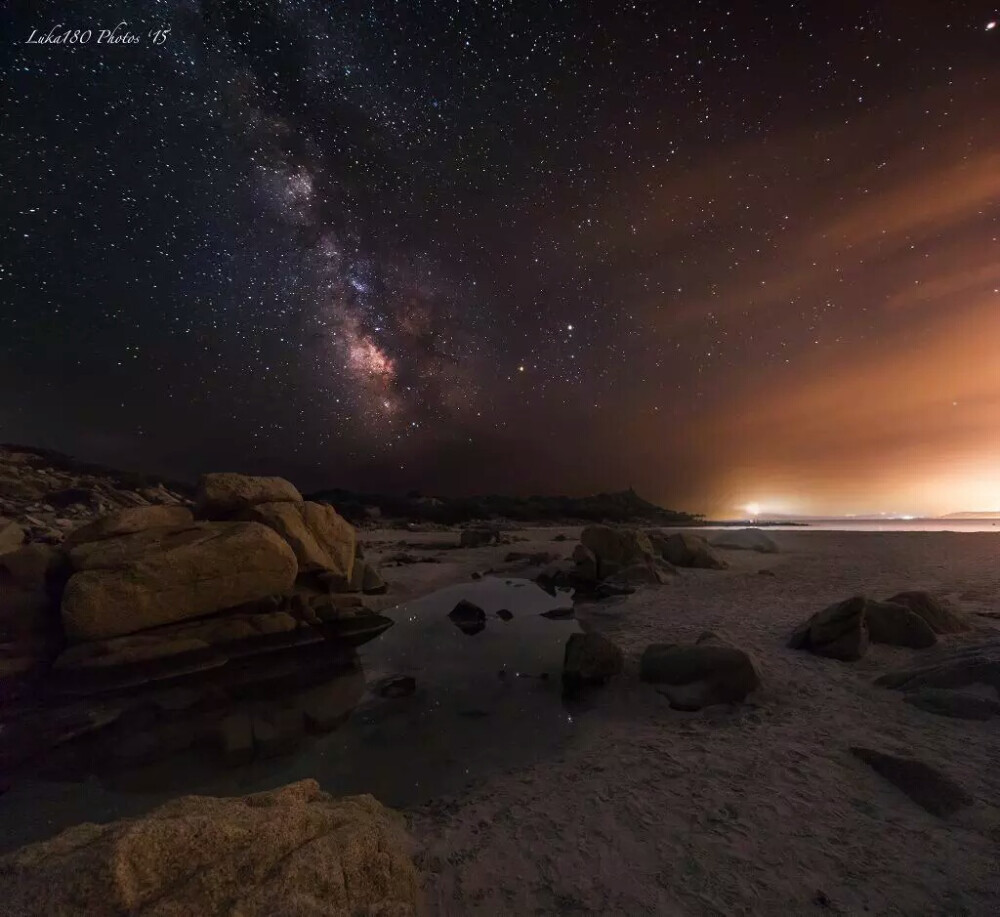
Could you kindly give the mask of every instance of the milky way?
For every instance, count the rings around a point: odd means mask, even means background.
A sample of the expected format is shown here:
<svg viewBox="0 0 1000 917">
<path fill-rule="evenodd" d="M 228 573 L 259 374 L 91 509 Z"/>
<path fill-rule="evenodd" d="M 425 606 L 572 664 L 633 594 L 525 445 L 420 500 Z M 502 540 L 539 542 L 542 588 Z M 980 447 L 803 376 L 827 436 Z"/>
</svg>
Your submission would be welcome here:
<svg viewBox="0 0 1000 917">
<path fill-rule="evenodd" d="M 14 4 L 4 12 L 2 172 L 0 439 L 32 442 L 112 464 L 191 475 L 211 467 L 287 474 L 302 485 L 404 490 L 581 492 L 629 486 L 675 508 L 724 514 L 747 502 L 790 511 L 964 510 L 1000 500 L 1000 419 L 998 227 L 1000 128 L 988 102 L 998 94 L 997 11 L 986 4 L 624 4 L 612 11 L 584 4 L 494 3 L 165 2 Z M 112 28 L 121 21 L 140 38 L 136 44 L 29 45 L 31 30 Z"/>
</svg>

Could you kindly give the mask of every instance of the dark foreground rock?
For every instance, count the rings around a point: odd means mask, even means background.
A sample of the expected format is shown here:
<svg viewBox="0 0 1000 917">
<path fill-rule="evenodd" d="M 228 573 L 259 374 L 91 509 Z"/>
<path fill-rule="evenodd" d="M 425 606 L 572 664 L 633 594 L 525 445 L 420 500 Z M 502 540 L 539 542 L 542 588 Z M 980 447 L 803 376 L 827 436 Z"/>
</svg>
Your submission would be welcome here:
<svg viewBox="0 0 1000 917">
<path fill-rule="evenodd" d="M 970 630 L 970 625 L 962 615 L 948 608 L 938 599 L 926 592 L 920 591 L 900 592 L 885 601 L 905 607 L 924 620 L 935 634 L 951 634 L 962 633 Z"/>
<path fill-rule="evenodd" d="M 850 752 L 869 765 L 879 774 L 892 783 L 911 799 L 930 813 L 940 817 L 945 817 L 971 804 L 974 800 L 965 790 L 946 775 L 920 760 L 894 755 L 863 747 L 851 746 Z"/>
<path fill-rule="evenodd" d="M 905 701 L 927 712 L 958 719 L 985 721 L 1000 714 L 1000 701 L 977 695 L 926 687 L 920 689 L 917 693 L 906 696 Z"/>
<path fill-rule="evenodd" d="M 611 677 L 620 673 L 623 668 L 623 654 L 619 647 L 601 634 L 591 632 L 572 634 L 568 639 L 565 650 L 562 677 L 564 691 L 574 693 L 584 686 L 602 684 Z"/>
<path fill-rule="evenodd" d="M 452 609 L 448 616 L 452 623 L 466 634 L 471 636 L 481 632 L 486 627 L 486 615 L 483 609 L 473 603 L 463 599 Z"/>
<path fill-rule="evenodd" d="M 667 696 L 673 708 L 692 712 L 714 704 L 742 702 L 760 683 L 760 678 L 752 658 L 745 652 L 726 643 L 710 632 L 705 632 L 694 645 L 652 644 L 644 652 L 640 661 L 640 679 L 664 686 L 659 690 Z"/>
<path fill-rule="evenodd" d="M 1000 693 L 1000 641 L 991 641 L 986 643 L 961 649 L 940 657 L 926 666 L 906 669 L 888 673 L 878 678 L 875 684 L 910 692 L 924 687 L 933 688 L 957 688 L 978 683 L 992 686 Z"/>
<path fill-rule="evenodd" d="M 13 917 L 68 917 L 80 914 L 104 917 L 138 913 L 153 915 L 191 914 L 263 917 L 267 914 L 408 917 L 419 912 L 419 884 L 402 818 L 367 795 L 336 798 L 321 791 L 314 780 L 305 780 L 273 791 L 240 798 L 186 797 L 171 801 L 143 817 L 104 824 L 85 824 L 69 829 L 51 840 L 31 845 L 0 859 L 0 882 L 4 889 L 4 913 Z"/>
<path fill-rule="evenodd" d="M 831 606 L 815 614 L 794 631 L 788 644 L 790 648 L 809 650 L 815 654 L 844 661 L 854 661 L 864 656 L 869 644 L 869 634 L 866 616 L 867 600 L 862 596 L 856 596 Z"/>
<path fill-rule="evenodd" d="M 918 649 L 930 647 L 937 643 L 936 634 L 927 621 L 904 605 L 893 602 L 882 602 L 867 600 L 866 617 L 871 642 Z"/>
</svg>

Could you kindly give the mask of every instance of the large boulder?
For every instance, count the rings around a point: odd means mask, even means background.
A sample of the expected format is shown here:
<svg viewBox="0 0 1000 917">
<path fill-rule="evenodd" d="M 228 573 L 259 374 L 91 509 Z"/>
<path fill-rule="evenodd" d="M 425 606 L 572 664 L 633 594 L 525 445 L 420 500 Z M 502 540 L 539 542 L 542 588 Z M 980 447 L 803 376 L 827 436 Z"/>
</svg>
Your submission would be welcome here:
<svg viewBox="0 0 1000 917">
<path fill-rule="evenodd" d="M 4 913 L 12 917 L 68 917 L 84 913 L 92 917 L 116 917 L 123 914 L 170 915 L 197 914 L 203 917 L 290 915 L 413 917 L 420 909 L 419 883 L 402 817 L 367 795 L 337 798 L 321 791 L 315 780 L 306 780 L 271 791 L 240 798 L 181 797 L 139 818 L 76 826 L 47 841 L 30 845 L 0 859 L 0 882 L 4 889 Z"/>
<path fill-rule="evenodd" d="M 64 546 L 72 546 L 78 544 L 131 534 L 151 528 L 174 527 L 190 525 L 194 520 L 193 514 L 188 508 L 178 505 L 155 505 L 127 508 L 95 520 L 71 531 L 63 542 Z"/>
<path fill-rule="evenodd" d="M 26 537 L 24 530 L 15 522 L 12 520 L 0 517 L 0 554 L 16 550 L 24 544 Z"/>
<path fill-rule="evenodd" d="M 679 532 L 668 535 L 660 533 L 651 533 L 650 538 L 655 549 L 662 558 L 674 566 L 680 567 L 721 570 L 728 565 L 714 554 L 702 536 Z"/>
<path fill-rule="evenodd" d="M 596 559 L 598 577 L 602 579 L 618 572 L 623 568 L 634 564 L 647 562 L 654 557 L 653 546 L 647 534 L 638 529 L 618 528 L 602 525 L 591 525 L 584 528 L 581 534 L 581 544 L 591 552 Z"/>
<path fill-rule="evenodd" d="M 925 591 L 909 591 L 898 593 L 885 601 L 903 606 L 924 620 L 935 634 L 952 634 L 965 632 L 970 630 L 970 625 L 962 616 L 944 606 L 941 602 Z"/>
<path fill-rule="evenodd" d="M 807 649 L 815 654 L 845 661 L 853 661 L 861 658 L 867 650 L 870 640 L 866 616 L 867 600 L 862 596 L 856 596 L 831 606 L 815 614 L 794 631 L 789 642 L 790 647 L 796 649 Z"/>
<path fill-rule="evenodd" d="M 866 607 L 866 618 L 871 642 L 914 648 L 926 648 L 934 645 L 937 641 L 934 631 L 924 619 L 901 604 L 868 600 Z"/>
<path fill-rule="evenodd" d="M 101 640 L 212 613 L 290 590 L 298 571 L 295 555 L 286 542 L 270 528 L 253 522 L 202 522 L 174 529 L 153 529 L 76 546 L 69 555 L 76 573 L 69 579 L 62 600 L 62 619 L 67 637 L 72 641 Z"/>
<path fill-rule="evenodd" d="M 210 473 L 202 476 L 199 481 L 195 499 L 197 516 L 202 519 L 219 520 L 229 519 L 248 507 L 264 503 L 292 502 L 301 503 L 304 497 L 289 481 L 279 477 L 252 476 L 235 473 Z"/>
<path fill-rule="evenodd" d="M 303 625 L 287 612 L 273 611 L 261 613 L 234 613 L 175 624 L 140 633 L 73 645 L 64 651 L 55 662 L 55 669 L 100 669 L 133 664 L 176 655 L 260 640 L 293 633 Z"/>
<path fill-rule="evenodd" d="M 726 643 L 711 633 L 705 633 L 695 645 L 653 644 L 647 647 L 640 660 L 640 676 L 642 680 L 662 685 L 661 692 L 665 694 L 675 709 L 694 711 L 713 704 L 740 702 L 760 685 L 760 678 L 753 660 L 747 653 Z"/>
<path fill-rule="evenodd" d="M 356 535 L 353 526 L 339 515 L 329 504 L 310 502 L 270 502 L 248 507 L 241 512 L 239 518 L 264 524 L 276 532 L 290 545 L 296 557 L 300 573 L 328 573 L 351 580 L 356 553 Z"/>
<path fill-rule="evenodd" d="M 752 550 L 761 553 L 778 553 L 779 549 L 775 541 L 761 530 L 752 528 L 748 529 L 725 530 L 711 540 L 711 545 L 718 548 L 738 550 Z"/>
<path fill-rule="evenodd" d="M 569 638 L 565 648 L 562 678 L 564 690 L 573 692 L 585 685 L 603 684 L 609 678 L 620 673 L 623 668 L 623 655 L 621 649 L 609 639 L 598 633 L 589 632 L 572 634 Z"/>
<path fill-rule="evenodd" d="M 851 753 L 869 765 L 879 774 L 898 788 L 912 800 L 929 812 L 940 817 L 947 816 L 973 803 L 972 797 L 951 778 L 920 760 L 882 752 L 868 748 L 855 746 L 850 748 Z"/>
</svg>

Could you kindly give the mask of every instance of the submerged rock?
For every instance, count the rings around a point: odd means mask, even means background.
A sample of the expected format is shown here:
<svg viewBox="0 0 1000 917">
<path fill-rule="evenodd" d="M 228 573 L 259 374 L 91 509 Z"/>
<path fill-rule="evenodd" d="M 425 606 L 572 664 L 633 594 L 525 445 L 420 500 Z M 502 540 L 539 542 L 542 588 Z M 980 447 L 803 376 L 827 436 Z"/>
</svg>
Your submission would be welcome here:
<svg viewBox="0 0 1000 917">
<path fill-rule="evenodd" d="M 912 800 L 932 814 L 944 817 L 972 804 L 973 798 L 960 786 L 947 776 L 924 762 L 917 759 L 894 755 L 863 747 L 851 746 L 850 752 L 872 767 L 876 772 L 896 786 Z"/>
<path fill-rule="evenodd" d="M 845 661 L 854 661 L 864 656 L 869 644 L 869 635 L 866 617 L 867 600 L 862 596 L 856 596 L 831 606 L 815 614 L 794 631 L 788 644 L 790 648 L 809 650 L 815 654 Z"/>
<path fill-rule="evenodd" d="M 248 917 L 282 914 L 413 916 L 420 907 L 418 876 L 409 855 L 409 842 L 402 817 L 367 795 L 337 798 L 321 791 L 315 780 L 305 780 L 269 792 L 238 798 L 182 796 L 139 818 L 98 825 L 87 823 L 70 829 L 48 841 L 30 845 L 0 859 L 0 879 L 4 888 L 4 911 L 12 917 L 59 917 L 84 913 L 97 917 L 134 913 L 221 915 L 239 914 Z"/>
<path fill-rule="evenodd" d="M 468 635 L 474 635 L 485 629 L 486 617 L 484 610 L 473 603 L 463 599 L 449 613 L 448 617 L 458 628 Z"/>
<path fill-rule="evenodd" d="M 621 649 L 607 638 L 597 633 L 590 632 L 573 634 L 568 639 L 565 650 L 562 675 L 563 689 L 571 693 L 586 685 L 604 684 L 610 677 L 621 673 L 623 666 L 623 655 Z"/>
</svg>

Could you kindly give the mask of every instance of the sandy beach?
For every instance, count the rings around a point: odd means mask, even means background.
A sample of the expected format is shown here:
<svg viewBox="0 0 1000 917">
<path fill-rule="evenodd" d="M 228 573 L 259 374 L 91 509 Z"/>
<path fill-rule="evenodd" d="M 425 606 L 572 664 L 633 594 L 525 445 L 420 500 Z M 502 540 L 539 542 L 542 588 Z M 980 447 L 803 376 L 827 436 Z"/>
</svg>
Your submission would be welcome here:
<svg viewBox="0 0 1000 917">
<path fill-rule="evenodd" d="M 19 780 L 0 800 L 5 849 L 51 836 L 73 824 L 139 815 L 180 794 L 239 796 L 314 777 L 334 797 L 367 791 L 404 813 L 429 915 L 785 915 L 789 914 L 988 915 L 1000 908 L 1000 738 L 996 720 L 974 721 L 941 717 L 904 702 L 902 693 L 873 684 L 885 672 L 930 662 L 958 648 L 996 640 L 1000 603 L 1000 533 L 773 531 L 779 553 L 716 549 L 728 569 L 681 569 L 664 584 L 640 586 L 630 595 L 575 605 L 575 620 L 553 622 L 543 661 L 553 679 L 519 688 L 518 700 L 488 711 L 462 709 L 490 693 L 497 671 L 473 660 L 488 640 L 470 640 L 445 622 L 450 642 L 420 644 L 417 653 L 427 652 L 414 698 L 382 700 L 373 693 L 381 640 L 406 648 L 413 609 L 442 589 L 450 607 L 458 596 L 535 578 L 546 558 L 507 560 L 508 553 L 567 557 L 578 543 L 581 528 L 529 528 L 504 532 L 505 544 L 461 549 L 456 531 L 360 530 L 366 558 L 380 569 L 390 589 L 365 601 L 397 624 L 363 649 L 367 698 L 344 726 L 290 754 L 237 769 L 198 772 L 180 758 L 162 766 L 176 780 L 135 791 L 90 777 L 84 783 Z M 921 651 L 873 644 L 861 660 L 845 663 L 787 647 L 790 631 L 817 611 L 855 594 L 884 598 L 904 590 L 927 590 L 967 617 L 974 628 Z M 650 643 L 692 643 L 707 629 L 753 656 L 762 684 L 743 703 L 681 713 L 652 685 L 639 680 L 639 656 Z M 932 816 L 849 751 L 850 745 L 913 756 L 942 771 L 972 796 L 973 804 L 947 817 Z M 605 634 L 624 652 L 624 671 L 563 710 L 557 685 L 566 627 Z M 535 637 L 494 622 L 491 633 Z M 433 681 L 438 668 L 451 668 L 451 680 Z"/>
<path fill-rule="evenodd" d="M 994 723 L 947 719 L 904 704 L 899 694 L 871 684 L 879 674 L 997 634 L 985 617 L 979 630 L 920 651 L 873 645 L 864 659 L 848 664 L 785 648 L 789 630 L 816 610 L 858 592 L 883 597 L 905 588 L 931 590 L 967 613 L 1000 611 L 1000 536 L 989 533 L 848 533 L 805 531 L 773 533 L 780 555 L 726 550 L 727 571 L 686 570 L 667 586 L 646 588 L 614 605 L 578 605 L 582 626 L 608 634 L 626 653 L 626 673 L 593 694 L 594 704 L 561 754 L 526 770 L 484 780 L 461 796 L 410 812 L 431 913 L 440 915 L 497 914 L 658 914 L 699 915 L 802 914 L 993 914 L 1000 905 L 1000 770 L 1000 736 Z M 756 656 L 765 684 L 751 704 L 686 714 L 671 709 L 663 696 L 637 679 L 637 657 L 654 641 L 692 641 L 709 627 Z M 975 805 L 947 821 L 931 816 L 847 752 L 854 743 L 916 756 L 942 769 L 975 796 Z M 414 589 L 492 566 L 498 549 L 449 552 L 447 563 L 386 570 L 387 577 Z M 574 542 L 553 543 L 554 529 L 521 532 L 530 539 L 518 550 L 567 551 Z M 390 534 L 372 533 L 372 544 Z"/>
</svg>

